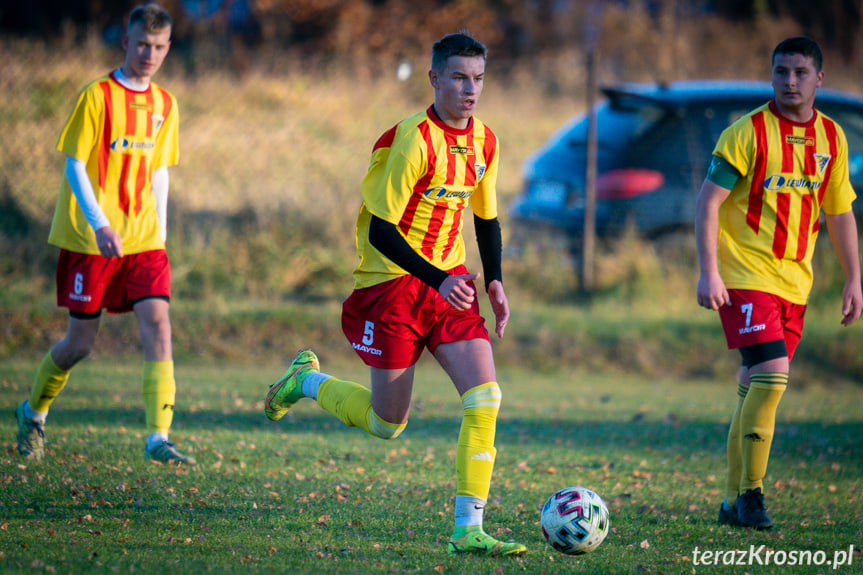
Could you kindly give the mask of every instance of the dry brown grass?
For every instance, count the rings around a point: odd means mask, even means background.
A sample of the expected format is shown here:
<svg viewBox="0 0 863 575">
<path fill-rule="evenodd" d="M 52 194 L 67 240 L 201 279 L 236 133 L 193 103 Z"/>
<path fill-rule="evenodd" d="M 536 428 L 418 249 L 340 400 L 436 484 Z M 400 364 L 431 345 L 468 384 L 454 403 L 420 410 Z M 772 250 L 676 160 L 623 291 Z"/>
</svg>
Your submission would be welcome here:
<svg viewBox="0 0 863 575">
<path fill-rule="evenodd" d="M 199 68 L 196 78 L 186 77 L 181 54 L 174 52 L 157 80 L 177 95 L 181 110 L 181 164 L 171 171 L 171 242 L 177 265 L 177 279 L 197 278 L 189 290 L 202 298 L 230 285 L 262 298 L 309 287 L 309 283 L 350 269 L 355 258 L 353 230 L 360 186 L 373 142 L 382 131 L 431 102 L 426 56 L 413 56 L 414 73 L 406 83 L 395 80 L 395 73 L 363 61 L 359 46 L 351 57 L 338 60 L 273 51 L 262 51 L 242 80 L 225 67 Z M 0 191 L 43 228 L 49 224 L 63 164 L 54 144 L 81 86 L 119 63 L 122 56 L 93 38 L 81 47 L 62 39 L 54 45 L 0 41 L 0 134 Z M 650 19 L 636 7 L 607 6 L 602 20 L 600 82 L 713 77 L 766 78 L 769 51 L 780 38 L 801 32 L 794 23 L 782 20 L 743 25 L 708 18 L 668 24 Z M 490 61 L 485 91 L 477 114 L 500 136 L 502 157 L 499 191 L 505 241 L 509 230 L 505 208 L 519 189 L 523 160 L 565 121 L 585 107 L 585 62 L 581 49 L 570 44 L 561 48 L 546 46 L 517 61 Z M 517 277 L 527 292 L 563 295 L 574 289 L 565 254 L 553 253 L 507 263 L 509 277 Z M 659 264 L 640 249 L 626 248 L 598 261 L 598 285 L 637 284 Z M 863 90 L 859 76 L 827 54 L 827 86 Z M 224 279 L 206 278 L 217 265 L 231 265 Z M 242 289 L 230 276 L 251 275 Z M 560 21 L 557 28 L 583 24 Z M 469 265 L 478 264 L 473 249 Z"/>
</svg>

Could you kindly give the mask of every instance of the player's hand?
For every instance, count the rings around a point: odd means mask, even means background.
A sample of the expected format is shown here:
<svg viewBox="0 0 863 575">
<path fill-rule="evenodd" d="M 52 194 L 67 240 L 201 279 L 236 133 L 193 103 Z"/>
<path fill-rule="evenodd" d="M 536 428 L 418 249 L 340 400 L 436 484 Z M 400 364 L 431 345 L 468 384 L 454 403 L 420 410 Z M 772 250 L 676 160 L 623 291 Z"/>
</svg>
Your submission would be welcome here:
<svg viewBox="0 0 863 575">
<path fill-rule="evenodd" d="M 116 257 L 118 258 L 123 256 L 123 249 L 122 240 L 119 235 L 109 226 L 105 226 L 95 231 L 96 238 L 98 247 L 102 256 L 107 257 Z"/>
<path fill-rule="evenodd" d="M 843 318 L 841 322 L 842 326 L 848 326 L 861 317 L 861 311 L 863 311 L 863 293 L 861 293 L 861 286 L 859 282 L 848 282 L 843 290 L 843 295 L 842 312 Z"/>
<path fill-rule="evenodd" d="M 506 295 L 502 283 L 498 280 L 494 280 L 489 284 L 488 293 L 492 309 L 495 315 L 496 322 L 495 325 L 495 332 L 498 337 L 502 339 L 510 314 L 510 312 Z"/>
<path fill-rule="evenodd" d="M 476 280 L 479 276 L 478 272 L 473 274 L 451 275 L 444 280 L 439 289 L 441 296 L 453 307 L 460 310 L 466 310 L 470 308 L 475 299 L 475 289 L 468 282 Z"/>
<path fill-rule="evenodd" d="M 699 278 L 697 285 L 697 303 L 701 306 L 716 311 L 723 305 L 731 305 L 731 300 L 724 283 L 719 274 L 706 274 L 702 273 Z"/>
</svg>

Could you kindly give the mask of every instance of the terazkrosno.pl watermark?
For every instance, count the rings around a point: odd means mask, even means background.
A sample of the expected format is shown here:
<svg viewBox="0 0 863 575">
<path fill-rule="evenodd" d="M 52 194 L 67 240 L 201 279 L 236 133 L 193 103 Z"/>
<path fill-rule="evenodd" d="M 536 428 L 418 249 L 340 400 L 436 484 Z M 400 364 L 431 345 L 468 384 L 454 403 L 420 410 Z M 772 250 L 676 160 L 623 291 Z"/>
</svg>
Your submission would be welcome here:
<svg viewBox="0 0 863 575">
<path fill-rule="evenodd" d="M 851 566 L 853 561 L 854 545 L 850 545 L 848 549 L 835 550 L 831 552 L 820 550 L 780 550 L 770 549 L 763 545 L 757 546 L 751 545 L 747 550 L 707 550 L 696 547 L 693 551 L 693 565 L 704 566 L 712 565 L 723 566 L 756 566 L 761 565 L 768 566 L 772 565 L 781 566 L 830 566 L 834 570 L 846 566 Z"/>
</svg>

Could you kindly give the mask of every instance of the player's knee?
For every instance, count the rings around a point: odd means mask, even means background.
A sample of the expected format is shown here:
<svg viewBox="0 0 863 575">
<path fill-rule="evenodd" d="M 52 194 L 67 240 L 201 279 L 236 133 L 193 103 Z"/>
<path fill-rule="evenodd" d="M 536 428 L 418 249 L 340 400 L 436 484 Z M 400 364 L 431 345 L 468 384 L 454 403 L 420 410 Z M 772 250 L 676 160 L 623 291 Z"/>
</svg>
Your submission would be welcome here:
<svg viewBox="0 0 863 575">
<path fill-rule="evenodd" d="M 77 339 L 66 338 L 55 346 L 52 350 L 52 357 L 56 365 L 62 369 L 70 369 L 75 365 L 90 355 L 94 346 L 94 342 L 85 338 Z"/>
<path fill-rule="evenodd" d="M 407 421 L 400 423 L 391 423 L 380 418 L 373 410 L 369 410 L 369 433 L 374 436 L 386 440 L 395 439 L 403 432 L 407 425 Z"/>
<path fill-rule="evenodd" d="M 477 409 L 486 412 L 497 412 L 501 405 L 502 395 L 500 388 L 497 382 L 489 382 L 473 388 L 464 393 L 461 398 L 464 410 Z"/>
</svg>

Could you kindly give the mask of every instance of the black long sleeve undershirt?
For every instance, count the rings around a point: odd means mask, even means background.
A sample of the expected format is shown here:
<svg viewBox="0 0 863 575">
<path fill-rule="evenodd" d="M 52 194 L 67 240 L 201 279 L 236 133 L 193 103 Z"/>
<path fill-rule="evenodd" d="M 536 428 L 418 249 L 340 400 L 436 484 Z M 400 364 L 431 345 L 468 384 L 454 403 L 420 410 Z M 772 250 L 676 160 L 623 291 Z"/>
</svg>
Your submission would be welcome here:
<svg viewBox="0 0 863 575">
<path fill-rule="evenodd" d="M 476 238 L 483 269 L 483 279 L 487 290 L 491 282 L 495 280 L 502 281 L 502 238 L 499 220 L 495 218 L 486 220 L 474 215 L 474 222 Z"/>
<path fill-rule="evenodd" d="M 395 225 L 371 214 L 369 233 L 369 240 L 372 246 L 400 267 L 433 288 L 439 291 L 441 285 L 448 275 L 446 271 L 440 269 L 430 263 L 417 253 L 407 242 Z"/>
<path fill-rule="evenodd" d="M 430 286 L 439 291 L 441 285 L 448 275 L 446 271 L 440 269 L 430 263 L 417 253 L 407 242 L 395 225 L 372 215 L 369 230 L 370 244 L 401 268 Z M 486 289 L 493 279 L 502 280 L 501 268 L 502 244 L 500 226 L 497 218 L 487 220 L 474 216 L 477 241 L 481 258 Z"/>
</svg>

